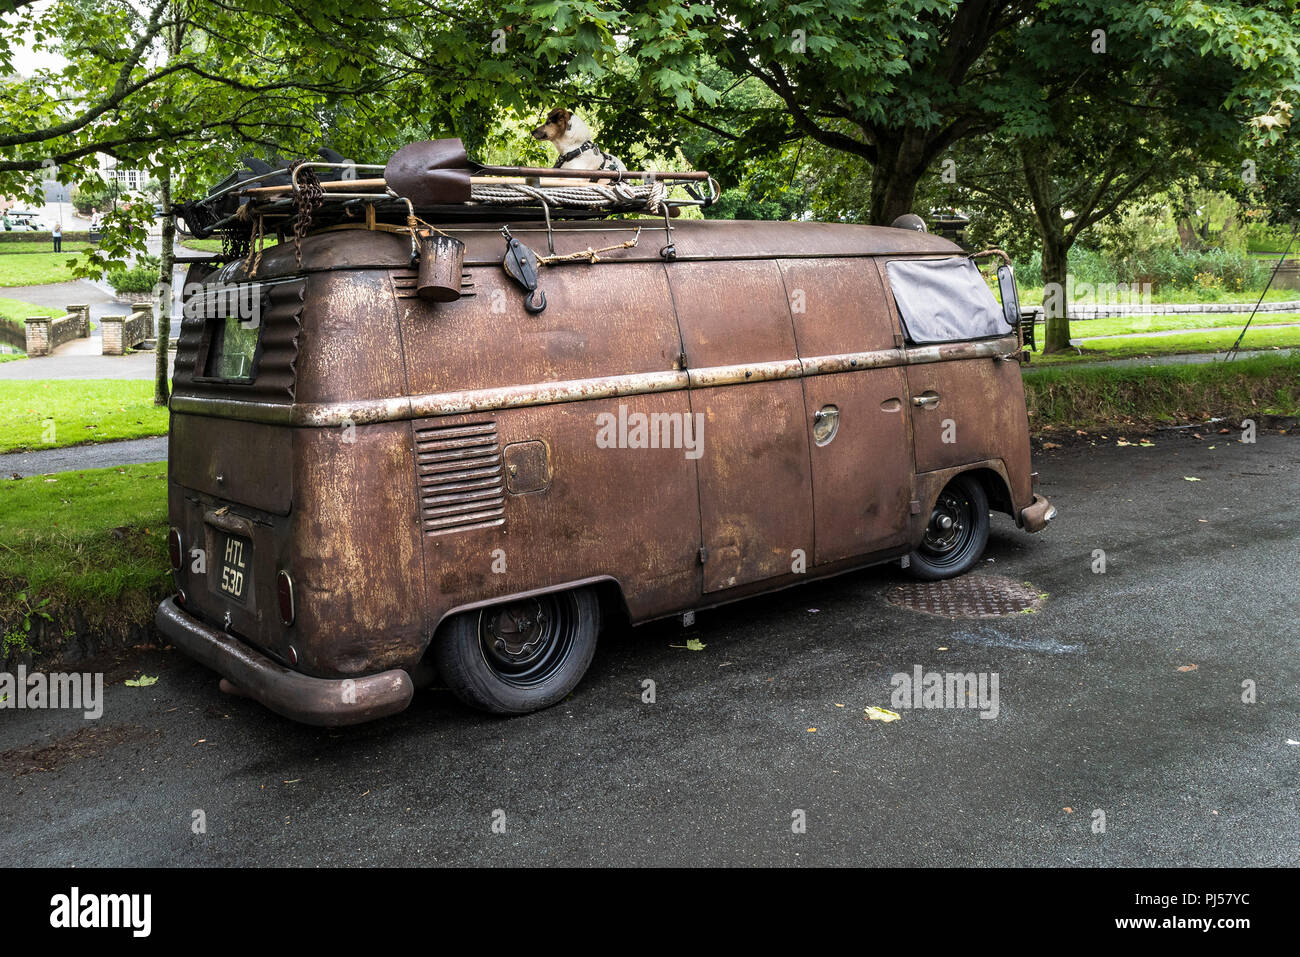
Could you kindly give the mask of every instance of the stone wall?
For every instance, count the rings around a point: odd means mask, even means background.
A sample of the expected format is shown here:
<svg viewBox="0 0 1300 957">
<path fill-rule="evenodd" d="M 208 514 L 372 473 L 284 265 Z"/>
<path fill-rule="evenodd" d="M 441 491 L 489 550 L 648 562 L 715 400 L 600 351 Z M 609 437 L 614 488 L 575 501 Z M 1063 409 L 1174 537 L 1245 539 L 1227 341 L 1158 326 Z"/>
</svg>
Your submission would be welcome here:
<svg viewBox="0 0 1300 957">
<path fill-rule="evenodd" d="M 90 333 L 90 313 L 88 305 L 77 304 L 67 306 L 68 313 L 59 317 L 34 317 L 25 319 L 26 339 L 26 352 L 29 357 L 48 356 L 57 346 L 76 338 L 87 338 Z"/>
<path fill-rule="evenodd" d="M 127 316 L 106 316 L 101 318 L 102 355 L 123 355 L 128 350 L 151 336 L 153 329 L 153 320 L 152 311 L 148 309 L 140 309 Z"/>
</svg>

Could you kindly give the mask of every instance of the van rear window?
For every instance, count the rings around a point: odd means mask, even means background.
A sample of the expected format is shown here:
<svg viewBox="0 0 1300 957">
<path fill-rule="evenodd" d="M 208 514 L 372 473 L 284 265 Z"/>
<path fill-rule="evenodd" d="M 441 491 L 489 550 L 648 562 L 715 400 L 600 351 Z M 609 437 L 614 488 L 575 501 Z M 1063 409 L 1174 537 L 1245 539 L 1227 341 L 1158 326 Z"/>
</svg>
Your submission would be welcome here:
<svg viewBox="0 0 1300 957">
<path fill-rule="evenodd" d="M 886 264 L 889 281 L 908 339 L 919 344 L 979 339 L 1007 335 L 1009 330 L 1002 311 L 975 264 L 965 256 L 937 260 L 893 260 Z"/>
<path fill-rule="evenodd" d="M 249 383 L 254 379 L 258 357 L 262 318 L 269 308 L 270 283 L 215 284 L 205 287 L 185 301 L 186 318 L 201 318 L 205 323 L 197 372 L 198 377 L 222 382 Z"/>
<path fill-rule="evenodd" d="M 258 341 L 260 325 L 248 329 L 245 321 L 236 316 L 230 316 L 211 320 L 210 342 L 204 376 L 229 381 L 252 381 Z"/>
</svg>

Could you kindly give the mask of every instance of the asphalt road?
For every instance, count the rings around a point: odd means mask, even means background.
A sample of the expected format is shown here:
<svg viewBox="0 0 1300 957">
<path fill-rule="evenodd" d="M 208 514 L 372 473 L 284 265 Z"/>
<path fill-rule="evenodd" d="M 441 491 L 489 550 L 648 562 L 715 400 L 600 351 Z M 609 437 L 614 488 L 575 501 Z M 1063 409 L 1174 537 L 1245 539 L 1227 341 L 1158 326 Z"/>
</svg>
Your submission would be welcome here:
<svg viewBox="0 0 1300 957">
<path fill-rule="evenodd" d="M 22 477 L 65 471 L 108 467 L 153 462 L 165 462 L 167 455 L 167 436 L 141 438 L 50 449 L 39 449 L 0 455 L 0 480 L 12 478 L 15 474 Z"/>
<path fill-rule="evenodd" d="M 689 633 L 667 623 L 607 636 L 583 685 L 567 702 L 540 714 L 504 721 L 468 712 L 443 691 L 421 692 L 409 712 L 381 723 L 330 731 L 292 725 L 248 701 L 219 694 L 216 676 L 176 653 L 143 652 L 108 669 L 105 716 L 96 723 L 66 712 L 0 711 L 0 832 L 6 836 L 6 863 L 60 865 L 443 864 L 1300 865 L 1300 667 L 1297 663 L 1300 440 L 1266 434 L 1253 446 L 1211 433 L 1202 440 L 1165 433 L 1152 449 L 1105 442 L 1039 454 L 1042 490 L 1060 506 L 1060 519 L 1042 535 L 1026 536 L 998 516 L 982 575 L 1006 575 L 1049 594 L 1040 612 L 989 620 L 950 620 L 892 607 L 882 597 L 903 578 L 896 568 L 870 570 L 701 614 Z M 890 707 L 890 676 L 925 670 L 998 673 L 1000 711 L 991 721 L 972 710 L 904 710 L 892 724 L 865 720 L 866 706 Z M 121 680 L 142 672 L 160 678 L 152 687 L 125 687 Z M 642 680 L 656 682 L 656 704 L 642 702 Z M 1108 569 L 1094 574 L 1094 549 L 1105 549 Z M 1241 701 L 1246 680 L 1256 682 L 1258 702 Z M 192 833 L 195 810 L 204 812 L 207 833 Z M 805 812 L 806 832 L 791 832 L 795 811 Z M 494 811 L 504 812 L 505 833 L 493 833 Z M 704 642 L 701 652 L 680 647 L 688 636 Z"/>
</svg>

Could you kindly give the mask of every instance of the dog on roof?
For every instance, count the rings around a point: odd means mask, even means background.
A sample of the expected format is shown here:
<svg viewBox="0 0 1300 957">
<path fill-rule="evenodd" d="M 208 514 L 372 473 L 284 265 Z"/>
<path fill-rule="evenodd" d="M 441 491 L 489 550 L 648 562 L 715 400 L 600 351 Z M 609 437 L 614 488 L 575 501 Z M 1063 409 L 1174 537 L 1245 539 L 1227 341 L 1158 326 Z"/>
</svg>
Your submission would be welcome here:
<svg viewBox="0 0 1300 957">
<path fill-rule="evenodd" d="M 549 142 L 558 155 L 553 167 L 559 169 L 606 170 L 625 171 L 626 167 L 617 157 L 604 151 L 594 144 L 590 130 L 582 119 L 567 109 L 557 108 L 550 111 L 544 123 L 531 132 L 534 138 Z"/>
</svg>

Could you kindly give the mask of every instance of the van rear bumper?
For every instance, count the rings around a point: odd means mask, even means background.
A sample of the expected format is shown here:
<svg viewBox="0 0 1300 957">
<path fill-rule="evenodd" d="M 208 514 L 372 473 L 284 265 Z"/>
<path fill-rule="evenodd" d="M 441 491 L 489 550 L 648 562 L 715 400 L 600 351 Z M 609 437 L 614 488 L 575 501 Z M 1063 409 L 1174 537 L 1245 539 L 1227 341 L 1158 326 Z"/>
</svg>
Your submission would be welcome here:
<svg viewBox="0 0 1300 957">
<path fill-rule="evenodd" d="M 293 671 L 268 658 L 237 638 L 201 623 L 179 607 L 172 597 L 160 603 L 155 616 L 155 626 L 181 650 L 226 678 L 243 692 L 271 710 L 291 719 L 312 725 L 333 726 L 355 724 L 391 715 L 404 710 L 413 699 L 414 685 L 409 674 L 401 668 L 349 679 L 326 679 L 313 677 Z"/>
<path fill-rule="evenodd" d="M 1035 494 L 1032 504 L 1021 510 L 1020 516 L 1023 529 L 1028 532 L 1032 533 L 1040 531 L 1056 517 L 1057 509 L 1043 496 Z"/>
</svg>

